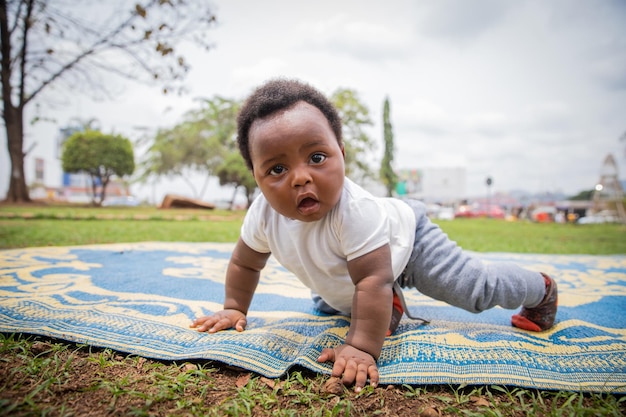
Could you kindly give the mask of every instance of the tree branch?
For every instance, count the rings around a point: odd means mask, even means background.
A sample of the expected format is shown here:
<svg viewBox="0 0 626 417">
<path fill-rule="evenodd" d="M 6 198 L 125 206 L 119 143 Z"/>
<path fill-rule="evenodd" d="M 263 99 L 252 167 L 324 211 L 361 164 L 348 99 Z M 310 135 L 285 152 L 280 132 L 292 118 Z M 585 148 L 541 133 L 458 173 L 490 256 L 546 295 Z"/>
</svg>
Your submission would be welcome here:
<svg viewBox="0 0 626 417">
<path fill-rule="evenodd" d="M 2 86 L 3 100 L 3 116 L 5 119 L 10 116 L 6 111 L 12 107 L 11 96 L 11 92 L 12 88 L 10 83 L 11 65 L 10 55 L 11 53 L 11 48 L 10 35 L 8 25 L 7 3 L 6 0 L 0 0 L 0 35 L 2 40 L 0 48 L 2 52 L 1 63 L 0 62 L 1 68 L 0 74 Z"/>
<path fill-rule="evenodd" d="M 28 36 L 31 25 L 31 18 L 34 4 L 34 0 L 27 0 L 26 13 L 24 18 L 22 38 L 23 40 L 22 47 L 20 53 L 20 67 L 19 96 L 18 107 L 23 108 L 26 103 L 25 100 L 26 68 L 28 41 Z"/>
<path fill-rule="evenodd" d="M 100 46 L 104 45 L 128 27 L 136 18 L 137 14 L 131 14 L 130 17 L 109 33 L 99 39 L 95 42 L 86 50 L 64 65 L 36 88 L 23 103 L 24 104 L 36 97 L 40 92 L 66 72 L 72 68 L 88 56 L 95 54 Z M 150 7 L 156 3 L 156 0 L 152 0 L 148 7 Z M 34 0 L 28 0 L 32 2 Z"/>
</svg>

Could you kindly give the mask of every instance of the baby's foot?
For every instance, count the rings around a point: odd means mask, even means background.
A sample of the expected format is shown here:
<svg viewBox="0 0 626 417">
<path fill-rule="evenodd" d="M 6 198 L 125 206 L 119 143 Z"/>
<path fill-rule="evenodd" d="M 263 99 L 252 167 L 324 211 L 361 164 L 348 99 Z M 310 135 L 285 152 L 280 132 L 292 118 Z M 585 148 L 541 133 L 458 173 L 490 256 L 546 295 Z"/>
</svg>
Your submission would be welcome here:
<svg viewBox="0 0 626 417">
<path fill-rule="evenodd" d="M 540 304 L 531 308 L 523 307 L 520 313 L 512 316 L 512 325 L 525 330 L 538 332 L 547 330 L 553 326 L 556 316 L 558 301 L 558 291 L 556 282 L 552 278 L 547 275 L 542 273 L 546 283 L 546 294 Z"/>
</svg>

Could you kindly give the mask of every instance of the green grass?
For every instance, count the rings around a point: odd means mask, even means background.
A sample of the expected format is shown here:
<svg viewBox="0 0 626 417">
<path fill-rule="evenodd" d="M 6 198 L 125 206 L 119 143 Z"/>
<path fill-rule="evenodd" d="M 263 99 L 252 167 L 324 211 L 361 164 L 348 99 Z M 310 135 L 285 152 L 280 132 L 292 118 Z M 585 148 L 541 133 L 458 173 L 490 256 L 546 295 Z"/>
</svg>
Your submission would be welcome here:
<svg viewBox="0 0 626 417">
<path fill-rule="evenodd" d="M 48 340 L 43 338 L 0 334 L 0 361 L 10 364 L 0 376 L 0 416 L 28 416 L 37 415 L 70 416 L 74 415 L 195 416 L 296 416 L 308 417 L 325 416 L 416 416 L 423 415 L 474 416 L 622 416 L 626 410 L 625 398 L 609 394 L 587 394 L 563 391 L 539 391 L 512 387 L 490 386 L 409 386 L 372 388 L 368 386 L 359 395 L 345 387 L 333 394 L 320 389 L 328 381 L 327 377 L 295 369 L 280 379 L 271 379 L 215 367 L 209 362 L 160 362 L 133 355 L 123 355 L 110 349 L 100 349 Z"/>
<path fill-rule="evenodd" d="M 231 211 L 218 209 L 214 210 L 192 209 L 160 209 L 153 207 L 104 207 L 100 208 L 75 206 L 54 206 L 36 205 L 20 206 L 4 205 L 0 204 L 0 218 L 10 219 L 15 218 L 22 218 L 36 220 L 150 220 L 162 220 L 167 221 L 176 219 L 180 220 L 241 219 L 245 213 L 244 211 Z"/>
<path fill-rule="evenodd" d="M 103 208 L 49 207 L 16 207 L 0 206 L 0 248 L 32 247 L 43 246 L 65 246 L 108 243 L 152 241 L 217 242 L 233 242 L 237 240 L 244 213 L 221 210 L 210 211 L 204 210 L 159 210 L 155 208 Z"/>
<path fill-rule="evenodd" d="M 451 221 L 443 221 L 437 222 L 448 235 L 465 249 L 484 252 L 542 253 L 547 254 L 626 254 L 626 225 L 612 224 L 590 224 L 586 225 L 546 223 L 534 223 L 526 221 L 513 222 L 491 219 L 459 219 Z"/>
<path fill-rule="evenodd" d="M 151 241 L 212 242 L 233 242 L 237 239 L 241 225 L 241 220 L 201 221 L 126 220 L 42 220 L 6 219 L 0 221 L 0 248 L 44 246 L 67 246 L 106 243 Z"/>
<path fill-rule="evenodd" d="M 320 389 L 329 378 L 296 369 L 280 380 L 271 380 L 207 363 L 180 363 L 162 362 L 33 336 L 0 334 L 0 415 L 78 415 L 90 413 L 120 415 L 267 416 L 445 415 L 464 416 L 617 416 L 626 415 L 626 397 L 608 394 L 587 394 L 564 391 L 542 391 L 510 387 L 490 386 L 467 387 L 463 386 L 409 386 L 372 389 L 368 387 L 359 394 L 345 388 L 339 394 L 331 395 Z M 30 206 L 24 207 L 0 206 L 0 248 L 77 245 L 145 241 L 236 242 L 244 212 L 192 210 L 158 210 L 154 208 L 91 208 Z M 568 254 L 626 254 L 626 225 L 572 225 L 507 222 L 490 219 L 464 219 L 439 222 L 443 230 L 465 249 L 477 251 Z"/>
<path fill-rule="evenodd" d="M 148 241 L 221 242 L 236 242 L 245 212 L 194 210 L 159 210 L 151 207 L 129 208 L 101 208 L 51 207 L 40 206 L 28 207 L 0 206 L 0 249 L 54 245 L 58 246 Z M 509 222 L 492 219 L 460 219 L 452 221 L 437 222 L 449 236 L 465 249 L 482 252 L 546 253 L 553 254 L 626 254 L 626 226 L 614 224 L 593 224 L 587 225 L 565 224 L 542 224 L 526 222 Z"/>
</svg>

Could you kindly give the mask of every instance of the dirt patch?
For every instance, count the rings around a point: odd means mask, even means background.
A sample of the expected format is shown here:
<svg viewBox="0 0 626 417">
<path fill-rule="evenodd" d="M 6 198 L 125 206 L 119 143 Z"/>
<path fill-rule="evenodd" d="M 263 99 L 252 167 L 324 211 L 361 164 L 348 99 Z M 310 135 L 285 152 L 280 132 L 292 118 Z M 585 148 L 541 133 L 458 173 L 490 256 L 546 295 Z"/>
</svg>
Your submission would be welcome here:
<svg viewBox="0 0 626 417">
<path fill-rule="evenodd" d="M 22 416 L 33 415 L 121 416 L 132 415 L 164 416 L 169 415 L 242 415 L 261 416 L 294 415 L 308 416 L 319 415 L 354 416 L 369 415 L 392 416 L 500 415 L 516 416 L 545 414 L 540 409 L 551 410 L 567 402 L 569 397 L 524 390 L 509 392 L 478 387 L 459 388 L 435 386 L 424 387 L 392 386 L 366 389 L 359 395 L 328 377 L 317 375 L 303 369 L 292 370 L 289 376 L 279 379 L 269 379 L 244 371 L 209 362 L 192 362 L 178 363 L 158 361 L 111 351 L 78 346 L 39 338 L 28 344 L 14 342 L 10 338 L 5 340 L 0 351 L 0 415 Z M 580 397 L 589 405 L 598 399 Z M 626 413 L 626 405 L 622 402 L 619 413 Z"/>
</svg>

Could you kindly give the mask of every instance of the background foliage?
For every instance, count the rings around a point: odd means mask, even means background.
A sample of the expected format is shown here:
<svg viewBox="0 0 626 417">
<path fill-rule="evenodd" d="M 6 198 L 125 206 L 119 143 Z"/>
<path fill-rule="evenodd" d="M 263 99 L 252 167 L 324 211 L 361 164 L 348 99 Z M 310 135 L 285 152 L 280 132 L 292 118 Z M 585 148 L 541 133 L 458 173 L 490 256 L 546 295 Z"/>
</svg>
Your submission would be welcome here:
<svg viewBox="0 0 626 417">
<path fill-rule="evenodd" d="M 70 136 L 63 146 L 62 161 L 63 170 L 68 173 L 86 173 L 91 177 L 92 191 L 92 203 L 100 206 L 106 197 L 106 189 L 111 179 L 114 175 L 121 178 L 134 172 L 135 167 L 133 147 L 129 139 L 118 135 L 104 134 L 98 131 L 88 130 L 81 132 L 77 132 Z"/>
</svg>

